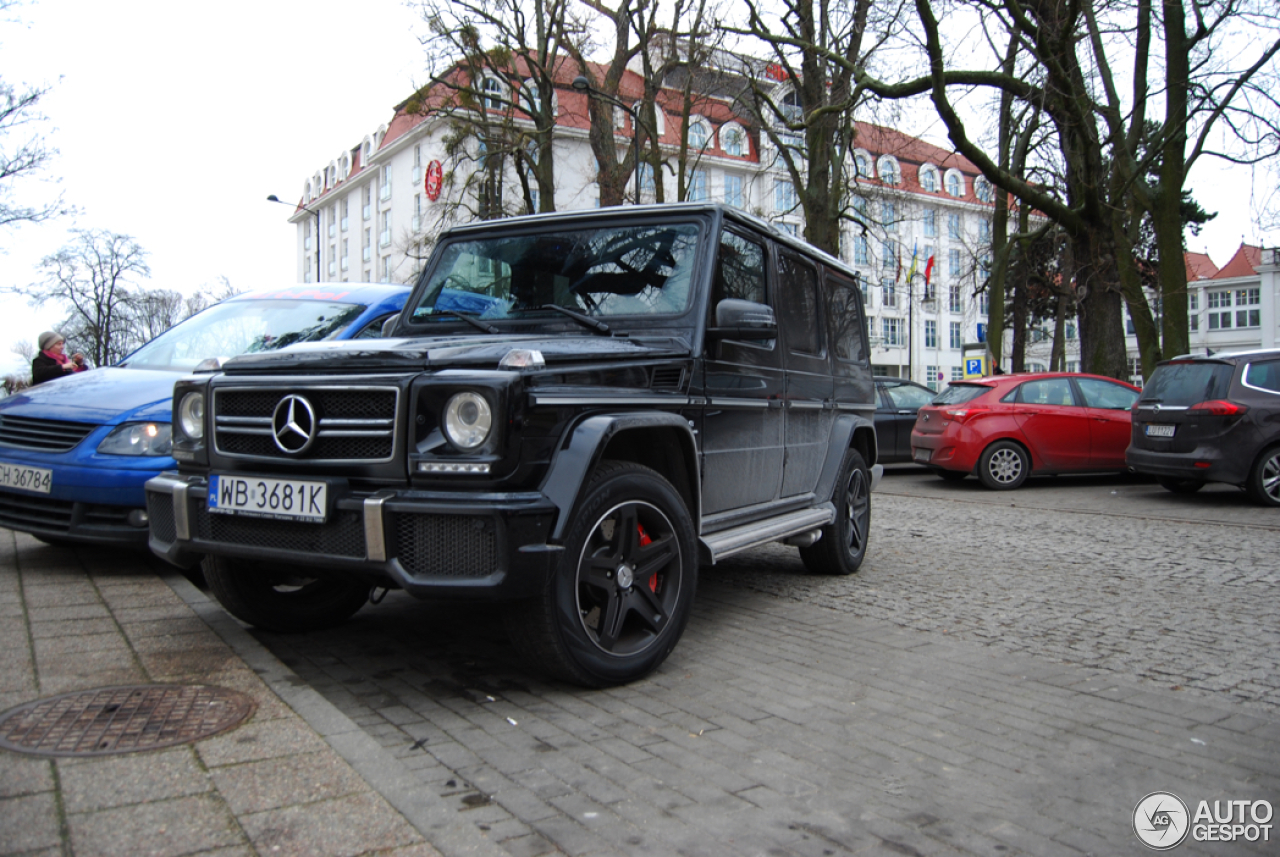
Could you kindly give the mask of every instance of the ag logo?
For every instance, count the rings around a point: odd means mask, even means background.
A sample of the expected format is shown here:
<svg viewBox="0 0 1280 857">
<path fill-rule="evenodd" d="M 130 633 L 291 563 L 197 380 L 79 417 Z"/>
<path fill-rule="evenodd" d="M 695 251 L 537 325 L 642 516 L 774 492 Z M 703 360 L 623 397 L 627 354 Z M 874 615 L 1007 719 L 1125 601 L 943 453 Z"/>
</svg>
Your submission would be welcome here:
<svg viewBox="0 0 1280 857">
<path fill-rule="evenodd" d="M 1182 843 L 1190 829 L 1190 818 L 1186 804 L 1174 794 L 1167 792 L 1154 792 L 1141 799 L 1135 807 L 1133 814 L 1133 830 L 1143 844 L 1154 850 L 1169 850 Z"/>
</svg>

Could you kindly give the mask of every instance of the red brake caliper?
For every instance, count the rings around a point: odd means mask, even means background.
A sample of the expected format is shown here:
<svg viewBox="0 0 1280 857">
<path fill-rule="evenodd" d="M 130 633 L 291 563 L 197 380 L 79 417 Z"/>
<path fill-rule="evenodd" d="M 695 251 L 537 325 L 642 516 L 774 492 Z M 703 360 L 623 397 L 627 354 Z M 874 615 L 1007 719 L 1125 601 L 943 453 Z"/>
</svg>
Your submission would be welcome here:
<svg viewBox="0 0 1280 857">
<path fill-rule="evenodd" d="M 637 523 L 637 527 L 639 536 L 639 543 L 641 547 L 651 544 L 652 540 L 647 533 L 641 524 Z M 654 574 L 649 581 L 650 590 L 656 593 L 658 583 L 657 574 Z"/>
</svg>

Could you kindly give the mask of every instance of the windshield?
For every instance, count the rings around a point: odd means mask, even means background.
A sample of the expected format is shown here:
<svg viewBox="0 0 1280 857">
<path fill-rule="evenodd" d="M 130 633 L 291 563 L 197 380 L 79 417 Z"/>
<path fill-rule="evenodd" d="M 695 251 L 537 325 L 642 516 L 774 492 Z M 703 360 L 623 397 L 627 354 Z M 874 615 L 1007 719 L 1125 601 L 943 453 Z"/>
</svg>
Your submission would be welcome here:
<svg viewBox="0 0 1280 857">
<path fill-rule="evenodd" d="M 444 247 L 421 301 L 414 307 L 411 320 L 415 324 L 457 320 L 458 312 L 489 320 L 540 318 L 564 321 L 566 315 L 545 307 L 554 305 L 592 317 L 639 316 L 682 313 L 689 307 L 694 260 L 699 231 L 695 224 L 585 229 L 454 242 Z"/>
<path fill-rule="evenodd" d="M 1204 401 L 1226 397 L 1234 367 L 1230 364 L 1211 362 L 1184 362 L 1159 365 L 1142 390 L 1140 401 L 1171 406 L 1190 406 Z"/>
<path fill-rule="evenodd" d="M 207 358 L 227 358 L 241 354 L 277 350 L 293 344 L 337 338 L 366 309 L 364 305 L 311 300 L 227 300 L 183 321 L 140 348 L 119 364 L 130 368 L 188 372 Z"/>
</svg>

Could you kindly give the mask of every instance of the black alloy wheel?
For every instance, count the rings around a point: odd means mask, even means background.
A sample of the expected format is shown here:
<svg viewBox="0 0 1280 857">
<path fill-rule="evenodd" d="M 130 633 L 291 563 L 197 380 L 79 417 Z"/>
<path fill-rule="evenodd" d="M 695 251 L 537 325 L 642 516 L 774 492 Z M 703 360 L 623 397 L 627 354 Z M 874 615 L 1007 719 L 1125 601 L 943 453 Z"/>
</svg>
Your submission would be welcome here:
<svg viewBox="0 0 1280 857">
<path fill-rule="evenodd" d="M 802 561 L 809 571 L 816 574 L 847 575 L 855 573 L 865 557 L 869 539 L 871 508 L 870 475 L 865 461 L 859 450 L 851 449 L 846 452 L 833 501 L 836 507 L 836 516 L 834 522 L 822 528 L 821 538 L 814 544 L 799 550 Z"/>
<path fill-rule="evenodd" d="M 1259 456 L 1250 472 L 1246 486 L 1246 491 L 1255 502 L 1269 506 L 1280 506 L 1280 446 L 1274 446 L 1265 450 Z"/>
</svg>

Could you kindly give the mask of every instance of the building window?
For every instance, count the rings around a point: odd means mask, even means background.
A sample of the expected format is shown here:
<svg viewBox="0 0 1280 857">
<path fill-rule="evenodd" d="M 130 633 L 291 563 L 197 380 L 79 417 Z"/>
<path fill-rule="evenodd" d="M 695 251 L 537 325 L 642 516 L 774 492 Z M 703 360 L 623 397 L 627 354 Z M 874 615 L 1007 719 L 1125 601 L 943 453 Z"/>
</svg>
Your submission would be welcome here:
<svg viewBox="0 0 1280 857">
<path fill-rule="evenodd" d="M 413 152 L 412 182 L 415 187 L 422 181 L 423 177 L 421 154 L 421 145 L 415 145 Z"/>
<path fill-rule="evenodd" d="M 936 321 L 926 319 L 924 327 L 925 339 L 925 347 L 937 349 L 937 325 Z"/>
<path fill-rule="evenodd" d="M 897 231 L 897 225 L 896 208 L 894 203 L 889 201 L 884 201 L 881 206 L 882 210 L 881 217 L 881 222 L 884 229 L 888 232 Z"/>
<path fill-rule="evenodd" d="M 1190 332 L 1199 332 L 1199 322 L 1200 318 L 1198 313 L 1193 314 L 1189 314 L 1188 320 L 1189 322 L 1189 328 Z"/>
<path fill-rule="evenodd" d="M 747 138 L 744 129 L 735 123 L 722 126 L 720 133 L 721 148 L 727 156 L 741 157 L 747 155 Z"/>
<path fill-rule="evenodd" d="M 959 277 L 961 274 L 961 258 L 959 249 L 949 249 L 948 254 L 949 275 L 953 277 Z"/>
<path fill-rule="evenodd" d="M 891 318 L 883 318 L 882 323 L 883 340 L 886 346 L 901 346 L 903 341 L 902 338 L 902 323 L 901 319 Z"/>
<path fill-rule="evenodd" d="M 798 236 L 798 225 L 794 223 L 784 222 L 780 222 L 778 225 L 783 231 L 792 236 Z"/>
<path fill-rule="evenodd" d="M 962 345 L 962 324 L 959 322 L 949 322 L 949 348 L 959 350 Z"/>
<path fill-rule="evenodd" d="M 1188 311 L 1198 311 L 1198 292 L 1194 291 L 1190 291 L 1188 294 Z"/>
<path fill-rule="evenodd" d="M 962 194 L 962 185 L 959 175 L 952 173 L 946 176 L 946 190 L 947 194 L 953 197 L 960 197 Z"/>
<path fill-rule="evenodd" d="M 1260 327 L 1260 288 L 1248 288 L 1235 290 L 1236 319 L 1235 324 L 1236 328 L 1249 327 Z"/>
<path fill-rule="evenodd" d="M 745 201 L 743 191 L 743 180 L 741 176 L 735 175 L 726 175 L 724 180 L 725 182 L 725 203 L 741 209 L 745 207 Z"/>
<path fill-rule="evenodd" d="M 364 231 L 363 243 L 362 260 L 365 262 L 369 262 L 371 258 L 371 250 L 372 232 L 371 228 L 365 228 Z"/>
<path fill-rule="evenodd" d="M 346 272 L 349 268 L 348 254 L 349 244 L 348 239 L 343 238 L 341 242 L 341 256 L 340 267 L 343 272 Z"/>
<path fill-rule="evenodd" d="M 935 193 L 938 188 L 938 180 L 937 173 L 931 168 L 922 168 L 920 174 L 920 182 L 923 190 L 930 193 Z"/>
<path fill-rule="evenodd" d="M 854 264 L 864 266 L 869 264 L 869 243 L 866 236 L 859 235 L 854 238 Z"/>
<path fill-rule="evenodd" d="M 705 170 L 694 170 L 690 176 L 690 184 L 688 197 L 689 201 L 704 201 L 709 199 L 709 195 L 707 183 L 707 174 Z"/>
<path fill-rule="evenodd" d="M 648 164 L 641 164 L 639 169 L 641 192 L 645 194 L 656 194 L 656 185 L 652 165 Z"/>
<path fill-rule="evenodd" d="M 1068 321 L 1065 325 L 1065 336 L 1067 340 L 1076 340 L 1076 325 Z"/>
<path fill-rule="evenodd" d="M 949 311 L 952 313 L 962 313 L 962 298 L 961 287 L 958 285 L 953 285 L 949 287 Z"/>
<path fill-rule="evenodd" d="M 485 94 L 485 104 L 487 109 L 494 110 L 500 110 L 502 107 L 502 101 L 503 87 L 500 81 L 492 77 L 485 77 L 482 83 L 482 89 Z"/>
<path fill-rule="evenodd" d="M 794 186 L 790 181 L 780 180 L 775 185 L 775 210 L 782 212 L 786 212 L 790 211 L 796 207 L 797 198 Z"/>
<path fill-rule="evenodd" d="M 979 220 L 978 224 L 979 228 L 979 240 L 984 243 L 990 243 L 992 236 L 992 223 L 984 218 Z"/>
<path fill-rule="evenodd" d="M 886 240 L 882 246 L 882 266 L 886 268 L 891 268 L 895 265 L 896 259 L 896 246 L 894 241 L 890 240 Z"/>
<path fill-rule="evenodd" d="M 960 366 L 952 366 L 950 372 L 950 380 L 953 382 L 963 380 L 963 368 Z"/>
<path fill-rule="evenodd" d="M 346 232 L 348 230 L 349 220 L 349 200 L 345 198 L 340 203 L 341 218 L 340 216 L 340 228 L 342 232 Z"/>
<path fill-rule="evenodd" d="M 310 220 L 305 222 L 303 229 L 304 239 L 304 250 L 310 252 L 313 246 L 312 239 L 312 221 Z"/>
<path fill-rule="evenodd" d="M 937 237 L 937 214 L 936 210 L 930 209 L 925 209 L 923 213 L 923 231 L 925 237 Z"/>
<path fill-rule="evenodd" d="M 329 208 L 329 215 L 328 236 L 331 238 L 335 237 L 337 231 L 338 219 L 338 212 L 336 204 L 335 206 Z"/>
<path fill-rule="evenodd" d="M 948 237 L 952 240 L 961 240 L 961 219 L 960 214 L 952 213 L 948 215 Z"/>
<path fill-rule="evenodd" d="M 391 282 L 391 268 L 390 257 L 382 257 L 381 261 L 382 279 L 385 282 Z"/>
<path fill-rule="evenodd" d="M 391 170 L 390 166 L 385 166 L 381 168 L 379 199 L 383 202 L 391 198 Z"/>
<path fill-rule="evenodd" d="M 978 304 L 979 314 L 985 317 L 990 315 L 989 294 L 985 291 L 984 291 L 978 295 Z"/>
<path fill-rule="evenodd" d="M 941 374 L 937 365 L 926 365 L 926 384 L 930 390 L 937 392 Z"/>
<path fill-rule="evenodd" d="M 390 245 L 391 241 L 390 212 L 381 212 L 380 217 L 379 242 L 379 247 L 386 247 Z"/>
<path fill-rule="evenodd" d="M 867 178 L 871 177 L 870 159 L 864 155 L 859 154 L 855 158 L 856 173 L 858 177 Z"/>
<path fill-rule="evenodd" d="M 336 258 L 337 260 L 336 248 L 334 245 L 330 245 L 329 250 L 328 273 L 331 278 L 335 276 L 337 271 L 336 266 Z"/>
<path fill-rule="evenodd" d="M 700 152 L 706 148 L 711 137 L 710 130 L 706 123 L 699 117 L 693 117 L 690 122 L 688 134 L 688 144 L 691 150 Z"/>
<path fill-rule="evenodd" d="M 994 193 L 992 185 L 984 178 L 980 177 L 975 180 L 975 193 L 978 199 L 983 202 L 992 202 L 994 198 Z"/>
<path fill-rule="evenodd" d="M 1228 289 L 1223 291 L 1212 291 L 1206 292 L 1207 300 L 1207 306 L 1210 311 L 1208 315 L 1208 330 L 1229 329 L 1232 325 L 1232 314 L 1228 309 L 1231 305 L 1231 293 Z"/>
<path fill-rule="evenodd" d="M 886 184 L 895 185 L 900 183 L 901 178 L 899 168 L 895 159 L 889 156 L 883 156 L 878 163 L 879 178 Z"/>
<path fill-rule="evenodd" d="M 421 229 L 421 204 L 422 194 L 414 194 L 414 212 L 411 223 L 411 229 L 416 235 Z"/>
<path fill-rule="evenodd" d="M 1080 372 L 1080 364 L 1078 360 L 1070 360 L 1066 362 L 1066 372 Z"/>
<path fill-rule="evenodd" d="M 794 124 L 800 124 L 803 120 L 803 110 L 798 93 L 794 89 L 783 95 L 781 107 L 784 119 L 787 123 Z"/>
<path fill-rule="evenodd" d="M 881 279 L 882 297 L 881 306 L 888 308 L 894 308 L 897 306 L 896 297 L 896 284 L 893 279 L 885 277 Z"/>
<path fill-rule="evenodd" d="M 371 219 L 371 206 L 372 190 L 371 185 L 366 184 L 362 189 L 362 218 L 365 222 Z"/>
</svg>

